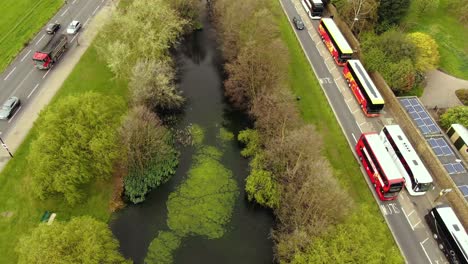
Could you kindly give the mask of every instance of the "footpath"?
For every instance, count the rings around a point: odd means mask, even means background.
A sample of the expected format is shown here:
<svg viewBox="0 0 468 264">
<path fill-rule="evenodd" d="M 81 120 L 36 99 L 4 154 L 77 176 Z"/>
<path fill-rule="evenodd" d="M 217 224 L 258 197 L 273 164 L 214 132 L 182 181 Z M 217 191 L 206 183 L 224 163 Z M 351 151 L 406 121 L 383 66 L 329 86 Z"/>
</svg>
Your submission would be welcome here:
<svg viewBox="0 0 468 264">
<path fill-rule="evenodd" d="M 427 108 L 432 108 L 437 106 L 437 108 L 447 108 L 457 106 L 462 104 L 456 95 L 455 91 L 462 88 L 468 88 L 468 80 L 459 79 L 438 70 L 431 70 L 427 75 L 427 84 L 424 90 L 423 94 L 420 99 Z"/>
<path fill-rule="evenodd" d="M 110 1 L 105 5 L 76 37 L 74 41 L 69 46 L 68 51 L 64 54 L 64 58 L 52 69 L 47 79 L 41 84 L 42 88 L 36 96 L 33 102 L 22 109 L 21 114 L 13 126 L 5 133 L 0 135 L 14 156 L 16 151 L 28 134 L 42 109 L 47 106 L 74 68 L 90 45 L 105 22 L 111 15 L 115 5 Z M 11 158 L 6 150 L 2 148 L 0 151 L 0 171 L 4 170 L 3 169 Z"/>
</svg>

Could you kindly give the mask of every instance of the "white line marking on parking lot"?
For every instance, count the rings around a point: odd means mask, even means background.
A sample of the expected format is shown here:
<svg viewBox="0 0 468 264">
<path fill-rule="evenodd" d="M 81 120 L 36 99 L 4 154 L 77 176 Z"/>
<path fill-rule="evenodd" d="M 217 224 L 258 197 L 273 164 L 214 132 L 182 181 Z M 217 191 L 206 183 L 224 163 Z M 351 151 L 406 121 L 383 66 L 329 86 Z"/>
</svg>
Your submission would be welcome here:
<svg viewBox="0 0 468 264">
<path fill-rule="evenodd" d="M 358 125 L 360 127 L 368 122 L 366 122 L 366 121 Z"/>
<path fill-rule="evenodd" d="M 420 220 L 415 224 L 414 223 L 413 228 L 417 226 L 417 225 L 421 223 L 421 220 Z"/>
<path fill-rule="evenodd" d="M 362 131 L 358 123 L 357 122 L 357 120 L 355 120 L 356 125 L 357 124 L 358 128 L 362 134 Z"/>
<path fill-rule="evenodd" d="M 431 264 L 432 264 L 432 263 L 431 259 L 430 259 L 428 254 L 426 250 L 423 245 L 423 243 L 427 241 L 429 239 L 427 238 L 422 242 L 420 242 L 420 244 L 427 258 Z"/>
<path fill-rule="evenodd" d="M 7 80 L 12 73 L 16 70 L 16 67 L 14 67 L 10 72 L 4 79 L 5 80 Z"/>
<path fill-rule="evenodd" d="M 61 14 L 61 18 L 62 17 L 68 12 L 69 8 L 68 8 Z"/>
<path fill-rule="evenodd" d="M 415 210 L 413 210 L 407 215 L 408 217 L 415 212 Z"/>
<path fill-rule="evenodd" d="M 37 83 L 33 89 L 27 97 L 28 100 L 30 97 L 38 87 L 39 85 L 39 83 Z"/>
<path fill-rule="evenodd" d="M 359 108 L 358 108 L 352 112 L 353 115 L 358 111 L 361 109 Z"/>
<path fill-rule="evenodd" d="M 100 6 L 99 4 L 94 11 L 93 10 L 92 15 L 94 15 L 99 8 Z"/>
<path fill-rule="evenodd" d="M 22 63 L 30 53 L 32 50 L 30 50 L 26 53 L 28 54 L 25 54 L 23 58 L 21 60 Z"/>
<path fill-rule="evenodd" d="M 355 142 L 356 144 L 357 142 L 357 141 L 355 136 L 352 132 L 351 134 Z"/>
<path fill-rule="evenodd" d="M 45 37 L 45 33 L 43 36 L 42 34 L 42 37 L 37 41 L 35 45 L 38 45 L 41 40 Z"/>
<path fill-rule="evenodd" d="M 405 217 L 408 222 L 408 223 L 413 231 L 414 231 L 414 229 L 408 217 L 408 216 L 404 210 L 404 208 L 402 208 L 403 212 Z"/>
<path fill-rule="evenodd" d="M 9 119 L 8 123 L 9 123 L 13 120 L 16 115 L 20 110 L 22 107 L 21 105 L 16 111 L 13 116 Z"/>
</svg>

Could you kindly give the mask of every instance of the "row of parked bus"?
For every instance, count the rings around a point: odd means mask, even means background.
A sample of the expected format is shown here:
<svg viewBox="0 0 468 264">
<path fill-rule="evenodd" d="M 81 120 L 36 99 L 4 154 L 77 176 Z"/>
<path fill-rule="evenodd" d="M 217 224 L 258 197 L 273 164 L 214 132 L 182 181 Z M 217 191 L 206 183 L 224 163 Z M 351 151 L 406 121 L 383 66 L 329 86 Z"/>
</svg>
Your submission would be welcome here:
<svg viewBox="0 0 468 264">
<path fill-rule="evenodd" d="M 412 196 L 424 195 L 433 185 L 432 177 L 402 130 L 399 125 L 387 125 L 379 132 L 363 133 L 355 146 L 355 150 L 380 200 L 385 201 L 396 199 L 404 185 L 408 192 Z M 320 0 L 301 0 L 302 4 L 311 19 L 320 19 L 318 30 L 322 40 L 334 59 L 336 64 L 343 67 L 343 74 L 348 84 L 364 113 L 368 117 L 378 117 L 384 106 L 384 100 L 362 64 L 359 60 L 352 59 L 353 51 L 332 18 L 320 18 L 323 8 Z M 463 263 L 468 264 L 468 236 L 463 226 L 450 206 L 443 205 L 432 208 L 426 216 L 426 220 L 433 232 L 440 249 L 443 251 L 450 263 Z"/>
</svg>

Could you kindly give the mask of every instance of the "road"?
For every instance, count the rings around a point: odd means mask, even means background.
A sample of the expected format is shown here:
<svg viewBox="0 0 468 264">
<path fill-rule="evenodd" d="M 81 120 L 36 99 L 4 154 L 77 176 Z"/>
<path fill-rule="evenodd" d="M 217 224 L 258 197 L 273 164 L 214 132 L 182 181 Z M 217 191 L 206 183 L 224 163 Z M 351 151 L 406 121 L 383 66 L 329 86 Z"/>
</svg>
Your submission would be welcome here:
<svg viewBox="0 0 468 264">
<path fill-rule="evenodd" d="M 32 57 L 35 51 L 41 48 L 52 36 L 45 33 L 46 24 L 44 27 L 19 54 L 17 57 L 0 76 L 0 103 L 2 104 L 11 96 L 17 96 L 21 101 L 21 106 L 8 121 L 0 120 L 0 133 L 3 135 L 7 134 L 19 118 L 23 118 L 21 109 L 33 102 L 36 93 L 37 95 L 40 89 L 48 89 L 41 85 L 46 79 L 53 68 L 49 70 L 39 70 L 35 68 L 32 61 Z M 73 20 L 79 20 L 83 25 L 81 30 L 86 30 L 87 23 L 105 3 L 105 0 L 68 0 L 68 3 L 65 4 L 50 21 L 52 22 L 57 21 L 62 25 L 58 33 L 65 33 L 67 25 Z M 74 48 L 80 33 L 75 36 L 69 36 L 69 50 Z M 67 54 L 66 52 L 56 65 L 59 65 L 62 60 L 66 60 Z"/>
<path fill-rule="evenodd" d="M 391 123 L 391 117 L 388 113 L 384 113 L 382 118 L 366 118 L 361 111 L 342 76 L 340 68 L 335 65 L 331 56 L 319 37 L 317 30 L 318 22 L 309 19 L 298 0 L 280 0 L 284 10 L 290 21 L 295 16 L 300 16 L 306 25 L 307 30 L 295 31 L 298 39 L 330 104 L 348 142 L 352 150 L 362 132 L 379 131 L 384 124 Z M 397 244 L 401 251 L 407 263 L 429 263 L 433 264 L 440 263 L 447 263 L 445 258 L 432 238 L 430 231 L 425 224 L 423 216 L 432 206 L 430 195 L 422 197 L 410 197 L 404 190 L 396 201 L 384 202 L 380 201 L 374 191 L 374 196 Z M 361 170 L 371 190 L 374 189 L 361 165 Z"/>
</svg>

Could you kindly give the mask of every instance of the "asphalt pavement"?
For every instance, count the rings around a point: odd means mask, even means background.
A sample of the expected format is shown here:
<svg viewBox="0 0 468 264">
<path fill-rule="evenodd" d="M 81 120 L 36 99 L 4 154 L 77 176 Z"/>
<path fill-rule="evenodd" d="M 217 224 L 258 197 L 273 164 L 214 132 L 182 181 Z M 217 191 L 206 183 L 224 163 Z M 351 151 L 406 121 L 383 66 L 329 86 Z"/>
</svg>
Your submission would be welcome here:
<svg viewBox="0 0 468 264">
<path fill-rule="evenodd" d="M 69 49 L 55 65 L 49 70 L 39 70 L 35 68 L 32 59 L 33 53 L 41 48 L 53 36 L 46 34 L 45 29 L 48 23 L 43 28 L 18 55 L 17 57 L 0 76 L 0 104 L 3 104 L 9 97 L 14 96 L 18 97 L 21 102 L 21 106 L 9 120 L 4 120 L 0 121 L 0 131 L 3 138 L 8 134 L 19 118 L 22 118 L 23 109 L 32 103 L 36 95 L 43 89 L 48 89 L 43 85 L 52 70 L 63 62 L 62 61 L 67 59 L 67 53 L 74 48 L 74 44 L 80 36 L 81 31 L 85 30 L 90 20 L 105 3 L 105 0 L 68 0 L 49 22 L 59 22 L 62 28 L 56 33 L 66 33 L 66 29 L 69 23 L 73 20 L 78 20 L 82 23 L 83 27 L 77 35 L 69 35 Z"/>
<path fill-rule="evenodd" d="M 297 37 L 330 104 L 348 142 L 352 150 L 362 132 L 379 131 L 384 125 L 392 123 L 392 118 L 390 114 L 384 112 L 381 118 L 365 118 L 360 108 L 342 76 L 341 67 L 337 67 L 328 51 L 322 42 L 317 30 L 318 22 L 309 19 L 302 7 L 299 0 L 280 0 L 284 10 L 290 21 L 295 16 L 301 16 L 306 26 L 306 30 L 299 31 L 294 29 Z M 410 197 L 405 191 L 401 192 L 397 200 L 384 202 L 380 201 L 375 193 L 374 188 L 361 165 L 363 176 L 366 180 L 399 248 L 407 263 L 415 264 L 420 263 L 447 263 L 445 258 L 432 238 L 431 234 L 424 221 L 423 217 L 432 205 L 433 198 L 437 190 L 428 193 L 423 197 Z M 355 154 L 356 159 L 359 164 L 357 157 Z"/>
</svg>

